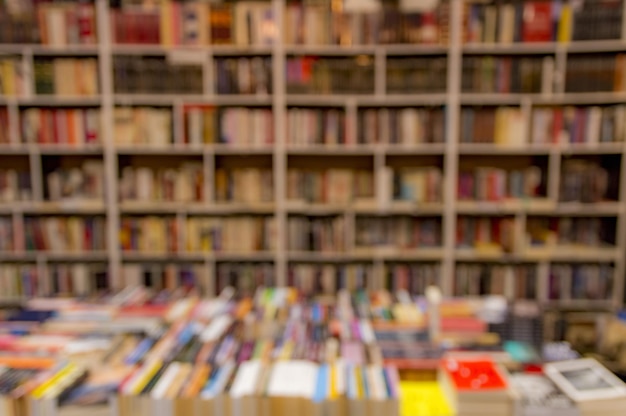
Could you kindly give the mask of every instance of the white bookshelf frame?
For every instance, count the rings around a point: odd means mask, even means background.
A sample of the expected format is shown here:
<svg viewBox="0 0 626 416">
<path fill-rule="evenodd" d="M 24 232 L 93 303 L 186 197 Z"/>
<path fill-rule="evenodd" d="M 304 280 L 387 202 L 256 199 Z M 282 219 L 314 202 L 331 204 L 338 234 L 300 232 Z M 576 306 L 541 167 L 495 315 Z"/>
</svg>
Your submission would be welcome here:
<svg viewBox="0 0 626 416">
<path fill-rule="evenodd" d="M 0 97 L 0 105 L 8 107 L 10 132 L 14 145 L 0 147 L 0 156 L 23 155 L 28 157 L 35 202 L 0 206 L 0 213 L 11 216 L 16 226 L 21 226 L 26 214 L 98 214 L 106 216 L 108 248 L 105 253 L 89 253 L 79 256 L 38 253 L 0 254 L 0 261 L 32 261 L 43 271 L 50 260 L 102 260 L 109 264 L 112 287 L 121 288 L 121 267 L 124 262 L 150 262 L 155 255 L 121 253 L 118 242 L 121 215 L 143 213 L 173 213 L 181 226 L 189 214 L 224 215 L 242 213 L 273 214 L 276 218 L 277 245 L 273 253 L 247 255 L 211 253 L 166 255 L 172 262 L 189 261 L 202 264 L 206 272 L 201 281 L 209 293 L 214 293 L 217 262 L 223 261 L 269 261 L 274 262 L 278 285 L 285 285 L 289 262 L 339 262 L 366 261 L 374 266 L 375 276 L 371 288 L 383 287 L 385 263 L 396 260 L 435 261 L 441 264 L 441 284 L 444 294 L 452 293 L 455 264 L 460 261 L 528 261 L 537 265 L 539 285 L 537 299 L 547 302 L 546 287 L 551 259 L 521 252 L 527 215 L 552 212 L 556 215 L 614 216 L 618 220 L 616 249 L 591 250 L 587 253 L 553 253 L 556 261 L 575 262 L 600 258 L 615 264 L 614 297 L 608 302 L 589 301 L 590 306 L 619 307 L 623 301 L 626 247 L 626 142 L 577 147 L 528 145 L 522 148 L 459 144 L 460 107 L 473 104 L 518 105 L 529 119 L 531 107 L 540 104 L 613 104 L 626 102 L 626 93 L 564 93 L 564 75 L 569 52 L 626 52 L 626 12 L 623 19 L 622 40 L 534 44 L 462 45 L 463 0 L 452 0 L 448 46 L 410 45 L 332 46 L 286 45 L 280 39 L 271 46 L 229 46 L 171 47 L 111 44 L 108 0 L 95 0 L 99 43 L 92 46 L 70 46 L 60 48 L 43 45 L 0 44 L 0 54 L 19 54 L 26 73 L 33 79 L 33 56 L 97 56 L 101 91 L 98 96 L 84 98 L 36 96 L 32 84 L 24 97 Z M 355 217 L 364 214 L 398 215 L 416 212 L 414 206 L 381 202 L 368 207 L 295 206 L 286 199 L 286 181 L 288 156 L 313 154 L 317 157 L 357 155 L 373 158 L 376 192 L 380 194 L 387 157 L 397 155 L 434 155 L 442 157 L 444 178 L 443 203 L 418 206 L 419 213 L 442 215 L 442 249 L 424 250 L 415 255 L 373 250 L 371 254 L 351 251 L 336 254 L 290 253 L 286 245 L 288 214 L 336 212 L 347 219 L 348 248 L 353 246 Z M 155 148 L 147 146 L 117 147 L 113 136 L 113 109 L 119 104 L 173 106 L 174 143 L 179 143 L 184 130 L 183 107 L 186 102 L 220 105 L 264 105 L 272 108 L 275 127 L 275 146 L 249 149 L 225 146 Z M 292 105 L 345 107 L 348 135 L 357 135 L 357 111 L 360 106 L 390 105 L 395 106 L 445 105 L 447 110 L 446 143 L 409 147 L 377 144 L 372 146 L 296 147 L 286 145 L 287 108 Z M 455 192 L 460 160 L 473 154 L 490 155 L 545 155 L 548 159 L 547 206 L 511 206 L 458 203 Z M 118 159 L 120 155 L 163 155 L 167 154 L 188 155 L 202 158 L 205 179 L 205 202 L 196 204 L 130 204 L 118 202 Z M 550 94 L 493 94 L 461 93 L 462 60 L 464 53 L 487 53 L 543 54 L 555 57 L 556 76 L 554 92 Z M 113 57 L 118 54 L 130 55 L 137 54 L 165 55 L 171 52 L 194 50 L 200 55 L 204 84 L 203 93 L 194 95 L 158 94 L 115 94 L 113 86 Z M 286 94 L 285 58 L 293 53 L 300 54 L 345 55 L 366 54 L 374 56 L 375 82 L 373 94 L 360 95 L 312 95 Z M 22 105 L 45 106 L 100 106 L 103 129 L 101 147 L 55 148 L 19 143 L 19 109 Z M 43 183 L 41 155 L 72 154 L 101 155 L 105 166 L 106 199 L 101 206 L 75 206 L 43 202 Z M 621 154 L 619 202 L 586 206 L 557 203 L 562 156 L 571 154 Z M 213 204 L 215 159 L 222 155 L 267 155 L 273 159 L 274 204 L 254 206 L 222 206 Z M 459 214 L 503 212 L 516 218 L 516 253 L 496 257 L 455 248 L 456 221 Z M 446 54 L 448 61 L 446 93 L 405 95 L 386 94 L 386 70 L 387 56 Z M 214 58 L 221 56 L 237 56 L 243 54 L 271 56 L 274 92 L 270 95 L 216 95 L 215 87 Z M 286 0 L 271 0 L 278 27 L 282 27 Z M 181 227 L 180 243 L 184 243 L 185 227 Z M 511 282 L 507 282 L 507 293 L 511 292 Z"/>
</svg>

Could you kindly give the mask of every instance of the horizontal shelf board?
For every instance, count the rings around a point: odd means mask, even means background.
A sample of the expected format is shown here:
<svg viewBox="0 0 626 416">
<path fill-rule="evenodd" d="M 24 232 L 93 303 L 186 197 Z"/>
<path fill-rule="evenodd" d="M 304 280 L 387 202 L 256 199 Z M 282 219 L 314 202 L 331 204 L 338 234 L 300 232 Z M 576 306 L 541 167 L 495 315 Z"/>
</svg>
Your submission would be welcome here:
<svg viewBox="0 0 626 416">
<path fill-rule="evenodd" d="M 552 148 L 548 145 L 533 145 L 517 146 L 502 144 L 468 143 L 458 143 L 458 152 L 462 155 L 488 155 L 492 154 L 499 155 L 538 155 L 549 154 Z"/>
<path fill-rule="evenodd" d="M 359 259 L 346 253 L 328 253 L 301 251 L 289 251 L 287 254 L 288 261 L 292 262 L 307 263 L 339 262 L 353 262 L 360 261 Z"/>
<path fill-rule="evenodd" d="M 78 214 L 104 214 L 106 211 L 106 207 L 104 201 L 60 201 L 56 202 L 50 201 L 45 202 L 23 203 L 19 209 L 26 214 L 63 214 L 67 213 Z"/>
<path fill-rule="evenodd" d="M 117 145 L 115 148 L 116 153 L 123 155 L 202 155 L 204 151 L 202 147 L 193 147 L 182 145 L 161 146 L 141 145 L 123 146 Z"/>
<path fill-rule="evenodd" d="M 542 302 L 544 308 L 549 309 L 573 309 L 580 310 L 578 309 L 589 310 L 612 311 L 615 303 L 611 300 L 596 300 L 584 299 L 562 300 L 553 300 L 549 299 Z"/>
<path fill-rule="evenodd" d="M 37 256 L 45 260 L 50 261 L 57 261 L 80 262 L 82 261 L 87 262 L 91 262 L 100 261 L 104 262 L 108 261 L 108 255 L 106 251 L 90 251 L 70 252 L 66 252 L 38 251 Z"/>
<path fill-rule="evenodd" d="M 34 152 L 39 153 L 43 155 L 103 155 L 104 151 L 103 147 L 98 145 L 90 146 L 77 146 L 55 145 L 47 145 L 39 144 L 37 145 L 33 145 Z"/>
<path fill-rule="evenodd" d="M 374 154 L 376 150 L 373 146 L 355 145 L 311 145 L 309 146 L 305 145 L 301 146 L 295 145 L 287 145 L 286 154 L 301 155 L 322 156 L 359 155 L 370 156 Z"/>
<path fill-rule="evenodd" d="M 262 94 L 256 95 L 244 94 L 238 95 L 234 94 L 230 95 L 185 94 L 147 94 L 143 93 L 135 94 L 121 93 L 123 94 L 114 94 L 113 98 L 115 104 L 120 106 L 127 105 L 172 105 L 175 103 L 187 103 L 213 105 L 227 105 L 256 106 L 260 105 L 269 106 L 273 103 L 272 94 Z"/>
<path fill-rule="evenodd" d="M 527 261 L 522 256 L 512 253 L 506 253 L 502 251 L 495 250 L 486 250 L 467 248 L 460 248 L 454 250 L 454 255 L 457 261 L 486 261 L 491 262 L 495 261 L 504 262 L 518 262 Z"/>
<path fill-rule="evenodd" d="M 590 248 L 574 246 L 570 247 L 537 247 L 527 248 L 523 250 L 523 257 L 535 261 L 562 262 L 606 262 L 618 260 L 621 254 L 619 248 Z"/>
<path fill-rule="evenodd" d="M 355 213 L 358 215 L 412 215 L 416 216 L 423 215 L 443 215 L 444 207 L 444 203 L 420 203 L 409 201 L 393 201 L 382 206 L 378 206 L 359 208 L 355 209 Z"/>
<path fill-rule="evenodd" d="M 444 257 L 444 249 L 440 248 L 423 248 L 406 250 L 393 248 L 376 247 L 372 248 L 362 248 L 356 247 L 351 253 L 352 256 L 361 259 L 387 260 L 388 261 L 394 260 L 405 261 L 428 261 L 426 260 L 439 261 Z"/>
<path fill-rule="evenodd" d="M 345 106 L 351 103 L 362 106 L 400 106 L 404 105 L 409 106 L 438 106 L 446 103 L 447 97 L 447 93 L 426 93 L 422 94 L 418 93 L 406 94 L 389 94 L 377 95 L 371 93 L 367 94 L 286 94 L 287 106 L 313 106 L 317 105 L 324 106 Z"/>
<path fill-rule="evenodd" d="M 377 206 L 376 201 L 370 200 L 363 200 L 359 201 L 355 201 L 350 204 L 317 203 L 311 203 L 303 201 L 286 201 L 286 211 L 291 214 L 312 215 L 327 215 L 339 214 L 347 212 L 357 212 L 363 210 L 369 211 L 372 210 L 377 210 Z"/>
<path fill-rule="evenodd" d="M 616 201 L 616 202 L 581 203 L 579 202 L 561 202 L 557 204 L 556 208 L 552 211 L 546 212 L 546 214 L 550 214 L 552 212 L 556 215 L 585 216 L 616 216 L 621 214 L 624 204 Z"/>
<path fill-rule="evenodd" d="M 571 154 L 575 155 L 594 154 L 621 154 L 625 150 L 624 143 L 617 142 L 619 143 L 608 143 L 586 144 L 567 144 L 559 146 L 558 147 L 562 154 L 567 155 Z"/>
<path fill-rule="evenodd" d="M 457 212 L 460 214 L 482 214 L 486 215 L 501 214 L 513 214 L 521 212 L 550 211 L 554 209 L 557 204 L 549 199 L 537 198 L 538 199 L 518 200 L 506 200 L 497 202 L 487 201 L 457 201 Z"/>
<path fill-rule="evenodd" d="M 243 214 L 273 214 L 276 206 L 272 203 L 244 204 L 229 204 L 215 203 L 211 204 L 205 203 L 181 202 L 149 201 L 126 201 L 119 204 L 120 210 L 123 214 L 160 213 L 169 213 L 173 214 L 180 213 L 185 213 L 197 215 L 220 215 Z"/>
<path fill-rule="evenodd" d="M 22 144 L 14 145 L 0 144 L 0 155 L 28 155 L 29 153 L 29 148 L 26 146 Z"/>
<path fill-rule="evenodd" d="M 626 41 L 617 39 L 619 40 L 602 40 L 580 41 L 575 41 L 567 43 L 562 43 L 558 45 L 570 53 L 595 52 L 613 52 L 626 51 Z"/>
<path fill-rule="evenodd" d="M 100 96 L 92 96 L 86 97 L 70 96 L 38 95 L 40 96 L 24 97 L 18 97 L 0 96 L 0 104 L 3 105 L 38 106 L 51 106 L 86 107 L 94 107 L 102 105 L 102 100 Z"/>
<path fill-rule="evenodd" d="M 183 51 L 187 51 L 201 53 L 205 53 L 208 60 L 209 52 L 216 56 L 220 56 L 261 55 L 270 55 L 274 52 L 274 47 L 270 45 L 171 45 L 171 46 L 159 44 L 113 44 L 111 47 L 112 53 L 118 55 L 164 55 L 172 52 Z"/>
<path fill-rule="evenodd" d="M 626 93 L 616 92 L 590 92 L 586 93 L 538 94 L 527 93 L 461 93 L 460 99 L 462 105 L 521 105 L 522 101 L 529 100 L 534 104 L 555 105 L 580 104 L 618 104 L 626 101 Z"/>
<path fill-rule="evenodd" d="M 0 54 L 20 54 L 31 53 L 37 55 L 49 55 L 53 56 L 57 55 L 80 56 L 91 56 L 98 55 L 100 50 L 98 45 L 53 45 L 31 44 L 26 44 L 0 43 Z"/>
<path fill-rule="evenodd" d="M 517 43 L 510 43 L 506 44 L 502 43 L 467 43 L 462 46 L 463 53 L 468 54 L 555 54 L 559 44 L 555 42 L 547 42 L 527 43 L 519 42 Z"/>
<path fill-rule="evenodd" d="M 354 55 L 367 54 L 374 55 L 378 49 L 377 45 L 327 45 L 321 44 L 317 45 L 313 44 L 289 44 L 284 46 L 284 50 L 286 54 L 291 55 L 332 55 L 347 56 Z"/>
<path fill-rule="evenodd" d="M 37 261 L 37 257 L 36 253 L 30 252 L 0 252 L 0 261 L 5 262 L 33 262 Z"/>
<path fill-rule="evenodd" d="M 122 251 L 122 261 L 127 262 L 149 262 L 151 261 L 166 262 L 170 261 L 175 262 L 200 262 L 204 261 L 231 262 L 273 262 L 275 258 L 275 254 L 271 252 L 191 252 L 171 253 L 147 253 L 127 251 Z"/>
<path fill-rule="evenodd" d="M 275 149 L 273 145 L 262 146 L 256 147 L 246 147 L 234 145 L 229 145 L 219 144 L 217 145 L 208 145 L 206 148 L 217 155 L 271 155 L 274 153 Z"/>
<path fill-rule="evenodd" d="M 423 155 L 443 155 L 446 151 L 446 143 L 420 143 L 418 144 L 394 144 L 382 145 L 382 149 L 388 156 Z"/>
</svg>

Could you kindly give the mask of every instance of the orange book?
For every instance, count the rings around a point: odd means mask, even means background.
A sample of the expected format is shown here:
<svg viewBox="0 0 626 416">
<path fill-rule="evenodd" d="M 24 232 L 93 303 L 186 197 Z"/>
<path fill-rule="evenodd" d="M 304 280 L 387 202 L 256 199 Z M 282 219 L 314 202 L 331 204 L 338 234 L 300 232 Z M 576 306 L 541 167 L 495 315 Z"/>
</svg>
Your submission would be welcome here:
<svg viewBox="0 0 626 416">
<path fill-rule="evenodd" d="M 55 365 L 55 360 L 48 358 L 38 357 L 16 356 L 0 356 L 0 365 L 12 368 L 19 369 L 49 369 Z"/>
<path fill-rule="evenodd" d="M 189 381 L 183 391 L 181 395 L 184 398 L 192 398 L 196 397 L 199 393 L 210 374 L 211 366 L 207 364 L 203 364 L 196 368 L 190 377 Z"/>
<path fill-rule="evenodd" d="M 493 361 L 488 358 L 483 359 L 465 360 L 449 359 L 445 361 L 444 368 L 458 391 L 468 391 L 501 390 L 508 388 L 508 383 Z"/>
<path fill-rule="evenodd" d="M 67 115 L 66 119 L 67 127 L 67 143 L 72 146 L 75 146 L 77 143 L 77 133 L 75 130 L 75 123 L 74 121 L 77 116 L 78 110 L 69 110 L 66 115 Z"/>
</svg>

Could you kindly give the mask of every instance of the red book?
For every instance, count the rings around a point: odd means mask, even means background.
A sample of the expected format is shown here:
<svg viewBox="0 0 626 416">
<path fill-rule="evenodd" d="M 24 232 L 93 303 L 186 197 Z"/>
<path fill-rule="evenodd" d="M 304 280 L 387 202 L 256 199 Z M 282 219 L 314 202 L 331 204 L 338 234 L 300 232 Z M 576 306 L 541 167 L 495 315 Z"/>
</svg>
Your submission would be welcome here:
<svg viewBox="0 0 626 416">
<path fill-rule="evenodd" d="M 553 126 L 552 137 L 552 143 L 559 144 L 560 134 L 563 128 L 563 122 L 564 124 L 563 116 L 563 112 L 561 108 L 556 108 L 553 112 L 553 121 L 552 128 Z"/>
<path fill-rule="evenodd" d="M 95 12 L 93 4 L 83 3 L 79 3 L 78 8 L 78 23 L 80 38 L 81 43 L 86 44 L 96 44 Z"/>
<path fill-rule="evenodd" d="M 524 4 L 522 36 L 523 42 L 549 42 L 553 40 L 552 2 L 532 1 Z"/>
<path fill-rule="evenodd" d="M 502 373 L 491 359 L 485 358 L 486 359 L 466 360 L 449 359 L 444 362 L 444 369 L 450 378 L 457 391 L 464 392 L 494 390 L 503 390 L 507 388 L 508 384 Z"/>
</svg>

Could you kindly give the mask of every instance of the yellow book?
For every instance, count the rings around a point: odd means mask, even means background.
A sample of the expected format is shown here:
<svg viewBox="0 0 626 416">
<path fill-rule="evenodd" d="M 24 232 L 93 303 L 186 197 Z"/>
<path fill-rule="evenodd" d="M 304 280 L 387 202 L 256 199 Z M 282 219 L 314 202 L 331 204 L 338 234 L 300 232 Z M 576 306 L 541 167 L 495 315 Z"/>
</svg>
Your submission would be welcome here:
<svg viewBox="0 0 626 416">
<path fill-rule="evenodd" d="M 361 366 L 355 366 L 353 369 L 356 387 L 357 397 L 359 399 L 367 398 L 365 396 L 364 381 L 363 379 L 364 375 L 362 371 Z"/>
<path fill-rule="evenodd" d="M 138 377 L 136 381 L 130 390 L 130 394 L 134 395 L 138 395 L 145 387 L 149 382 L 156 374 L 162 365 L 161 360 L 155 360 L 148 366 L 140 377 Z"/>
<path fill-rule="evenodd" d="M 32 398 L 38 399 L 42 398 L 50 388 L 54 386 L 58 382 L 69 374 L 76 369 L 76 365 L 70 362 L 52 377 L 45 382 L 38 386 L 31 394 Z"/>
<path fill-rule="evenodd" d="M 337 364 L 332 364 L 330 367 L 330 387 L 329 391 L 330 395 L 329 399 L 333 400 L 337 399 L 338 395 L 337 382 Z"/>
<path fill-rule="evenodd" d="M 559 43 L 566 43 L 570 42 L 572 33 L 572 10 L 570 4 L 563 4 L 561 8 L 561 15 L 558 27 L 557 39 Z"/>
<path fill-rule="evenodd" d="M 1 67 L 2 71 L 0 73 L 2 79 L 3 91 L 0 92 L 8 96 L 12 96 L 16 95 L 15 77 L 14 62 L 11 60 L 4 60 Z"/>
<path fill-rule="evenodd" d="M 173 13 L 172 0 L 162 0 L 161 4 L 160 17 L 160 22 L 161 44 L 165 46 L 172 46 L 173 42 Z"/>
<path fill-rule="evenodd" d="M 290 360 L 293 353 L 294 347 L 295 347 L 293 341 L 286 341 L 282 348 L 280 355 L 279 360 Z"/>
<path fill-rule="evenodd" d="M 453 416 L 453 411 L 450 405 L 447 401 L 438 383 L 434 381 L 430 382 L 400 381 L 400 416 Z"/>
</svg>

